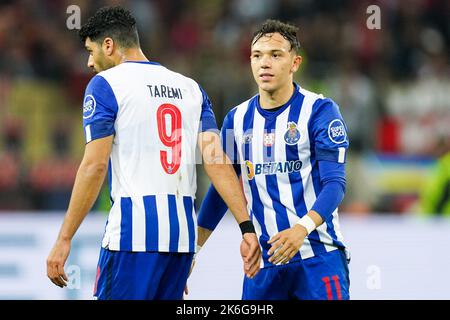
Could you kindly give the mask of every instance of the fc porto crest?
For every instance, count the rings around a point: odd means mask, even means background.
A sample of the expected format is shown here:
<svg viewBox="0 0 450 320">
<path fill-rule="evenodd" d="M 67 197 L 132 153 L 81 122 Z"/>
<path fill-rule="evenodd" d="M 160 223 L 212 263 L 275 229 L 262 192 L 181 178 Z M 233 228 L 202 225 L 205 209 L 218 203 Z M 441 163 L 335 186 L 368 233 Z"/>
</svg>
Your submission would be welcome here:
<svg viewBox="0 0 450 320">
<path fill-rule="evenodd" d="M 284 135 L 284 139 L 287 145 L 293 145 L 297 144 L 300 138 L 300 132 L 297 127 L 297 124 L 294 122 L 288 122 L 287 129 L 286 133 Z"/>
</svg>

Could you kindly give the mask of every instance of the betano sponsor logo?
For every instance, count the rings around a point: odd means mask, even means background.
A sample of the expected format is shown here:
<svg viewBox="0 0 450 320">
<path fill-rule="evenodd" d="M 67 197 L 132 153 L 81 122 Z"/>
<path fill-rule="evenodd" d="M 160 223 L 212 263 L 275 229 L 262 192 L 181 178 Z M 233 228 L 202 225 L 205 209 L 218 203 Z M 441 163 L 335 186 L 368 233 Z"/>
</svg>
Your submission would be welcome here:
<svg viewBox="0 0 450 320">
<path fill-rule="evenodd" d="M 247 176 L 250 181 L 257 175 L 263 174 L 266 175 L 271 175 L 279 173 L 288 173 L 299 172 L 302 166 L 302 162 L 299 160 L 294 160 L 282 162 L 273 162 L 261 163 L 253 164 L 251 161 L 247 160 L 245 162 L 247 170 Z"/>
</svg>

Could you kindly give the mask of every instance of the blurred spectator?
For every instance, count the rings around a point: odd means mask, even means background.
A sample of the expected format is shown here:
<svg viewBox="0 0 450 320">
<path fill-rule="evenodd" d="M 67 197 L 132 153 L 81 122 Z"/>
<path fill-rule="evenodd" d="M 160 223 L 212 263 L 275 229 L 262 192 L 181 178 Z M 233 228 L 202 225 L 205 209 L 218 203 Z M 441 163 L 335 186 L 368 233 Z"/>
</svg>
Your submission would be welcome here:
<svg viewBox="0 0 450 320">
<path fill-rule="evenodd" d="M 66 123 L 61 122 L 55 127 L 51 137 L 52 141 L 52 147 L 53 153 L 39 161 L 34 163 L 31 167 L 29 184 L 32 191 L 33 206 L 35 209 L 56 210 L 63 210 L 67 208 L 70 198 L 72 188 L 79 163 L 69 156 L 69 131 Z"/>
<path fill-rule="evenodd" d="M 445 0 L 386 1 L 382 0 L 344 0 L 340 1 L 318 0 L 195 0 L 149 0 L 40 1 L 21 0 L 17 1 L 0 1 L 0 174 L 0 210 L 54 209 L 65 208 L 83 146 L 81 123 L 81 103 L 84 88 L 93 74 L 86 66 L 88 56 L 78 38 L 77 31 L 66 28 L 67 6 L 75 4 L 80 7 L 82 21 L 101 6 L 119 4 L 127 7 L 136 15 L 143 50 L 154 60 L 197 79 L 211 97 L 219 126 L 227 111 L 256 91 L 248 64 L 250 36 L 254 27 L 267 18 L 277 18 L 294 23 L 300 27 L 300 40 L 304 60 L 297 80 L 304 88 L 323 92 L 338 103 L 349 128 L 350 143 L 347 194 L 342 207 L 345 211 L 365 213 L 375 210 L 390 212 L 405 208 L 417 194 L 407 188 L 393 192 L 376 178 L 391 174 L 391 169 L 381 163 L 374 171 L 372 159 L 388 154 L 401 164 L 405 157 L 435 158 L 441 139 L 450 139 L 450 41 L 449 16 L 450 2 Z M 373 4 L 381 6 L 381 30 L 371 30 L 366 27 L 367 7 Z M 106 186 L 96 208 L 108 208 L 108 192 Z M 202 177 L 199 173 L 199 195 L 203 194 Z M 408 178 L 404 180 L 399 186 L 410 185 Z"/>
<path fill-rule="evenodd" d="M 423 187 L 420 200 L 421 212 L 431 215 L 441 215 L 450 216 L 450 140 L 448 137 L 444 137 L 439 143 L 437 150 L 437 152 L 441 153 L 435 166 L 426 183 Z"/>
</svg>

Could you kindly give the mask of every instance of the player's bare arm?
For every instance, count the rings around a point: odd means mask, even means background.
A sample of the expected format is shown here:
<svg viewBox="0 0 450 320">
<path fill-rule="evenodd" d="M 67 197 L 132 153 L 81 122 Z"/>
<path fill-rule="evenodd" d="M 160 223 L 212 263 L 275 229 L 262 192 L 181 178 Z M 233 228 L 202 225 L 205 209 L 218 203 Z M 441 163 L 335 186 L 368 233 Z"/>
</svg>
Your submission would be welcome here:
<svg viewBox="0 0 450 320">
<path fill-rule="evenodd" d="M 246 201 L 239 181 L 229 158 L 223 151 L 219 135 L 212 132 L 204 132 L 199 135 L 199 139 L 198 143 L 203 157 L 205 170 L 210 179 L 217 191 L 225 202 L 235 218 L 238 224 L 250 220 L 247 210 Z M 261 257 L 261 253 L 257 237 L 255 233 L 244 233 L 243 237 L 243 241 L 247 243 L 249 247 L 249 251 L 244 260 L 246 266 L 244 270 L 248 277 L 253 277 L 259 270 L 259 265 Z M 199 229 L 203 243 L 199 241 L 199 245 L 203 245 L 212 231 L 209 232 Z"/>
<path fill-rule="evenodd" d="M 60 287 L 66 286 L 67 276 L 64 271 L 64 266 L 70 251 L 71 241 L 76 231 L 96 200 L 104 180 L 108 166 L 108 160 L 111 152 L 113 136 L 109 136 L 91 142 L 86 145 L 85 152 L 77 173 L 68 209 L 66 214 L 56 242 L 47 259 L 47 275 L 54 284 Z"/>
<path fill-rule="evenodd" d="M 292 259 L 299 250 L 304 241 L 305 237 L 309 234 L 307 228 L 300 223 L 298 223 L 293 226 L 274 235 L 267 243 L 272 245 L 268 252 L 269 256 L 270 256 L 269 261 L 275 264 L 281 263 L 284 264 L 288 262 Z M 310 210 L 307 215 L 311 219 L 314 224 L 313 228 L 320 226 L 323 222 L 322 217 L 318 213 L 313 210 Z"/>
</svg>

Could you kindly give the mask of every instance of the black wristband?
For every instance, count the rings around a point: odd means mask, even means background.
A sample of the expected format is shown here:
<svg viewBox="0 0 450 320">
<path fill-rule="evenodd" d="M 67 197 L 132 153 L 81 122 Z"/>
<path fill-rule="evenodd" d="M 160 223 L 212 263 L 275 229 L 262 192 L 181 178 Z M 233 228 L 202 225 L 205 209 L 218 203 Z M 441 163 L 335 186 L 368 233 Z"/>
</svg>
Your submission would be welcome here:
<svg viewBox="0 0 450 320">
<path fill-rule="evenodd" d="M 239 226 L 241 230 L 242 235 L 244 235 L 246 233 L 256 233 L 254 226 L 251 220 L 247 220 L 239 224 Z"/>
</svg>

